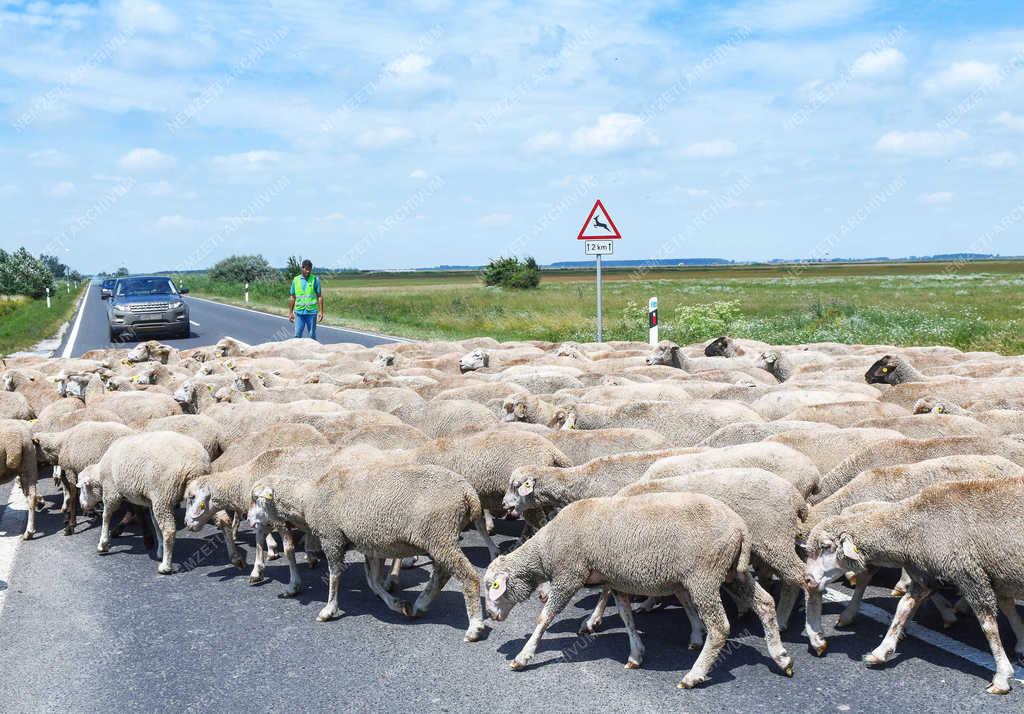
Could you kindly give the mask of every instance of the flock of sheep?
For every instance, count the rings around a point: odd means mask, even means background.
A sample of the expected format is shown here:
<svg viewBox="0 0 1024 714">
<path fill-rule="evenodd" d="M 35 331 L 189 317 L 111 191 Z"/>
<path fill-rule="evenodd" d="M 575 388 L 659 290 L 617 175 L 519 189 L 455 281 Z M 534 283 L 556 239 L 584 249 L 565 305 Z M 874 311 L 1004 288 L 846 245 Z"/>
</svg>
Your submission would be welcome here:
<svg viewBox="0 0 1024 714">
<path fill-rule="evenodd" d="M 581 629 L 595 632 L 612 597 L 629 636 L 628 668 L 641 666 L 645 652 L 633 614 L 678 599 L 690 624 L 690 647 L 700 653 L 678 686 L 689 688 L 704 682 L 731 631 L 720 593 L 760 619 L 771 660 L 788 676 L 794 669 L 781 638 L 800 599 L 804 605 L 803 632 L 816 655 L 828 649 L 821 624 L 822 591 L 845 576 L 856 588 L 838 622 L 851 625 L 870 579 L 881 568 L 903 570 L 893 594 L 901 598 L 884 641 L 864 658 L 869 665 L 885 664 L 918 606 L 928 599 L 947 623 L 973 610 L 997 664 L 988 692 L 1008 693 L 1013 669 L 1000 640 L 996 617 L 1002 611 L 1016 635 L 1016 656 L 1024 656 L 1024 627 L 1015 600 L 1024 596 L 1024 359 L 943 347 L 905 348 L 832 344 L 780 347 L 722 336 L 706 345 L 499 343 L 490 339 L 402 344 L 375 349 L 297 339 L 251 346 L 227 337 L 211 347 L 180 350 L 150 340 L 130 350 L 97 350 L 77 359 L 8 359 L 0 376 L 0 483 L 18 478 L 30 505 L 24 539 L 34 535 L 38 476 L 50 472 L 64 492 L 65 535 L 102 503 L 99 553 L 126 527 L 139 528 L 156 547 L 160 573 L 172 573 L 177 511 L 183 502 L 185 527 L 198 531 L 210 522 L 222 530 L 230 563 L 249 568 L 236 531 L 243 519 L 256 531 L 250 584 L 265 582 L 265 564 L 282 550 L 291 574 L 283 598 L 303 590 L 295 552 L 300 542 L 310 567 L 325 559 L 330 591 L 319 621 L 339 616 L 339 583 L 349 549 L 363 554 L 368 585 L 390 609 L 411 617 L 424 612 L 453 575 L 464 593 L 470 643 L 484 634 L 484 610 L 496 623 L 536 592 L 545 603 L 535 631 L 510 666 L 527 667 L 545 630 L 581 588 L 602 588 L 598 605 Z M 429 556 L 432 577 L 412 604 L 397 594 L 401 569 L 415 564 L 417 556 Z M 524 520 L 518 547 L 503 555 L 490 538 L 493 515 Z M 472 526 L 480 532 L 493 558 L 482 578 L 461 549 L 460 534 Z"/>
</svg>

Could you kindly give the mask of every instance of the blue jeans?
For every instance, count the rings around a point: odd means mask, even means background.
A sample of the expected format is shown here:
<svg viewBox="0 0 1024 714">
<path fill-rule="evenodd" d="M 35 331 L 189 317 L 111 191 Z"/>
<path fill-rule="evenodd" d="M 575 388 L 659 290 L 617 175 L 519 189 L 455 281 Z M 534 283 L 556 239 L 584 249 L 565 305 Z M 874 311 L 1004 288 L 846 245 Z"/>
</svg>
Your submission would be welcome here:
<svg viewBox="0 0 1024 714">
<path fill-rule="evenodd" d="M 317 313 L 306 314 L 295 312 L 295 332 L 294 337 L 299 338 L 303 336 L 303 332 L 308 330 L 309 338 L 316 339 Z"/>
</svg>

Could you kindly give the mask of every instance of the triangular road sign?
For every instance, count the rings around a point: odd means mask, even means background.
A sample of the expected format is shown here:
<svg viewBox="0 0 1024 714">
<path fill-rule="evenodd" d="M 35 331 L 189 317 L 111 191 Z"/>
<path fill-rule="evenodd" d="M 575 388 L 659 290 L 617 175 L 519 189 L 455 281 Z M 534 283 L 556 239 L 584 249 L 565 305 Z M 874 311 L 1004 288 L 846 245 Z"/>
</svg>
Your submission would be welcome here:
<svg viewBox="0 0 1024 714">
<path fill-rule="evenodd" d="M 601 201 L 599 198 L 592 208 L 577 237 L 578 240 L 609 239 L 621 239 L 621 235 Z"/>
</svg>

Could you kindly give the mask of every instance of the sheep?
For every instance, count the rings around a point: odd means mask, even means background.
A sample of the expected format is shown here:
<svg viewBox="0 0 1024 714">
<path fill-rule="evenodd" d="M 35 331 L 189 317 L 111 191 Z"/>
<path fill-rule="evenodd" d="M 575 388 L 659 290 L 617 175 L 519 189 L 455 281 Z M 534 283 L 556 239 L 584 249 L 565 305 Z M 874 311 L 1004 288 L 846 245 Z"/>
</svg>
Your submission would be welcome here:
<svg viewBox="0 0 1024 714">
<path fill-rule="evenodd" d="M 887 429 L 833 428 L 823 428 L 819 430 L 801 430 L 781 433 L 768 437 L 765 441 L 769 443 L 778 443 L 800 451 L 813 461 L 822 475 L 826 474 L 847 456 L 869 445 L 876 449 L 884 449 L 888 443 L 904 438 L 899 432 Z"/>
<path fill-rule="evenodd" d="M 791 431 L 812 431 L 837 430 L 834 426 L 822 422 L 802 421 L 784 419 L 767 422 L 760 421 L 752 422 L 738 422 L 722 427 L 700 442 L 698 446 L 715 448 L 762 441 L 776 434 Z"/>
<path fill-rule="evenodd" d="M 322 478 L 313 480 L 274 476 L 262 478 L 254 484 L 248 519 L 258 532 L 269 527 L 290 524 L 311 531 L 320 539 L 329 568 L 329 591 L 327 603 L 316 616 L 322 623 L 339 617 L 338 597 L 346 550 L 355 549 L 365 554 L 368 586 L 393 610 L 412 617 L 425 612 L 452 574 L 461 581 L 469 623 L 463 640 L 474 643 L 484 631 L 480 602 L 480 582 L 477 573 L 459 546 L 459 536 L 464 527 L 481 518 L 481 504 L 473 488 L 459 475 L 440 467 L 429 465 L 395 465 L 382 463 L 332 470 Z M 434 566 L 430 581 L 412 606 L 385 591 L 381 577 L 384 558 L 400 558 L 428 554 Z"/>
<path fill-rule="evenodd" d="M 760 354 L 755 362 L 755 366 L 766 371 L 775 377 L 780 383 L 788 381 L 798 374 L 802 367 L 810 367 L 816 370 L 831 360 L 827 355 L 821 355 L 800 351 L 782 352 L 778 350 L 768 350 Z"/>
<path fill-rule="evenodd" d="M 201 444 L 190 437 L 173 432 L 149 432 L 123 437 L 111 445 L 98 464 L 89 467 L 79 474 L 79 495 L 82 508 L 87 511 L 95 507 L 102 498 L 103 504 L 102 528 L 97 553 L 108 553 L 110 541 L 110 524 L 114 513 L 123 501 L 148 507 L 158 538 L 157 542 L 158 574 L 174 573 L 172 559 L 176 530 L 174 512 L 190 480 L 210 472 L 209 456 Z"/>
<path fill-rule="evenodd" d="M 17 478 L 22 492 L 27 499 L 27 523 L 22 536 L 22 540 L 31 540 L 36 533 L 35 516 L 37 497 L 38 465 L 31 427 L 28 422 L 16 419 L 0 419 L 0 484 L 7 483 Z"/>
<path fill-rule="evenodd" d="M 574 464 L 581 464 L 600 457 L 636 452 L 643 452 L 669 448 L 671 445 L 666 437 L 655 431 L 648 429 L 624 428 L 605 428 L 596 430 L 559 430 L 546 432 L 544 436 L 570 459 Z"/>
<path fill-rule="evenodd" d="M 171 363 L 178 362 L 178 350 L 172 347 L 154 340 L 150 340 L 138 344 L 126 353 L 123 359 L 128 364 L 133 364 L 150 361 L 155 361 L 165 365 Z"/>
<path fill-rule="evenodd" d="M 91 404 L 87 402 L 87 406 L 99 406 L 118 415 L 124 423 L 136 429 L 144 428 L 149 421 L 166 416 L 170 416 L 182 413 L 181 405 L 169 395 L 147 392 L 133 391 L 131 392 L 112 392 L 103 398 L 99 404 Z"/>
<path fill-rule="evenodd" d="M 427 401 L 417 405 L 401 407 L 393 410 L 393 414 L 407 424 L 416 427 L 432 438 L 456 436 L 467 429 L 480 429 L 495 425 L 495 418 L 492 412 L 484 406 L 476 402 L 464 400 Z"/>
<path fill-rule="evenodd" d="M 62 399 L 52 380 L 38 370 L 22 368 L 24 369 L 9 369 L 0 374 L 0 391 L 9 392 L 15 392 L 23 396 L 28 402 L 32 412 L 37 416 L 48 406 Z"/>
<path fill-rule="evenodd" d="M 767 393 L 750 404 L 750 408 L 766 420 L 772 420 L 786 417 L 793 411 L 801 407 L 838 402 L 864 402 L 873 403 L 877 402 L 877 396 L 870 397 L 852 392 L 819 390 L 804 388 L 800 389 L 781 389 Z"/>
<path fill-rule="evenodd" d="M 863 471 L 881 466 L 914 463 L 943 456 L 966 455 L 993 455 L 1000 456 L 1024 466 L 1024 444 L 1011 439 L 996 437 L 954 436 L 928 439 L 919 439 L 902 438 L 889 441 L 881 448 L 876 444 L 866 444 L 822 476 L 818 493 L 809 499 L 813 506 L 837 491 Z"/>
<path fill-rule="evenodd" d="M 869 666 L 882 666 L 894 653 L 905 626 L 923 600 L 940 581 L 956 585 L 977 616 L 995 661 L 996 671 L 986 691 L 993 694 L 1008 694 L 1014 669 L 1003 648 L 998 629 L 997 616 L 1000 610 L 1007 616 L 1017 640 L 1016 653 L 1024 656 L 1024 623 L 1016 609 L 1015 599 L 1024 596 L 1024 566 L 1020 557 L 1024 549 L 1024 478 L 939 483 L 926 488 L 916 495 L 893 503 L 868 502 L 823 520 L 814 527 L 807 540 L 808 558 L 805 575 L 810 588 L 821 589 L 847 571 L 861 572 L 873 567 L 903 567 L 912 578 L 910 589 L 901 599 L 888 631 L 881 644 L 864 658 Z"/>
<path fill-rule="evenodd" d="M 142 431 L 174 431 L 192 437 L 201 443 L 206 450 L 212 462 L 222 454 L 223 448 L 220 426 L 217 422 L 206 416 L 195 414 L 183 414 L 159 418 L 149 422 Z"/>
<path fill-rule="evenodd" d="M 19 393 L 11 391 L 0 391 L 0 419 L 29 420 L 34 418 L 35 414 L 27 398 L 23 395 Z"/>
<path fill-rule="evenodd" d="M 652 349 L 644 361 L 650 366 L 665 366 L 688 372 L 703 372 L 707 370 L 725 370 L 733 372 L 739 371 L 744 372 L 753 370 L 753 366 L 745 361 L 724 359 L 716 357 L 688 357 L 681 350 L 679 346 L 670 341 L 662 341 Z"/>
<path fill-rule="evenodd" d="M 235 440 L 213 464 L 213 472 L 225 471 L 245 463 L 265 450 L 281 447 L 320 446 L 328 446 L 329 442 L 323 434 L 312 426 L 299 423 L 285 422 L 271 425 Z"/>
<path fill-rule="evenodd" d="M 826 423 L 839 427 L 848 427 L 866 419 L 889 419 L 910 414 L 908 410 L 895 404 L 872 401 L 838 401 L 802 406 L 783 416 L 785 420 L 816 422 Z"/>
<path fill-rule="evenodd" d="M 885 384 L 894 385 L 912 382 L 926 382 L 931 380 L 915 368 L 906 360 L 901 357 L 887 354 L 876 361 L 865 373 L 865 381 L 869 384 Z"/>
<path fill-rule="evenodd" d="M 383 450 L 416 448 L 431 440 L 422 431 L 412 426 L 404 424 L 393 425 L 389 424 L 359 427 L 326 433 L 325 436 L 332 445 L 347 446 L 358 444 L 371 445 Z"/>
<path fill-rule="evenodd" d="M 756 352 L 768 350 L 770 346 L 766 343 L 750 340 L 738 340 L 727 336 L 723 336 L 709 342 L 704 349 L 704 355 L 708 357 L 722 357 L 733 358 L 744 357 Z"/>
<path fill-rule="evenodd" d="M 453 400 L 467 400 L 484 404 L 493 399 L 503 399 L 512 394 L 527 394 L 529 390 L 513 382 L 483 382 L 449 388 L 439 392 L 432 397 L 432 401 Z"/>
<path fill-rule="evenodd" d="M 997 436 L 995 431 L 969 416 L 946 414 L 930 414 L 922 416 L 910 415 L 892 418 L 876 418 L 864 420 L 853 425 L 856 428 L 881 428 L 894 430 L 909 438 L 923 439 L 947 436 Z"/>
<path fill-rule="evenodd" d="M 630 652 L 626 668 L 640 667 L 645 651 L 634 626 L 629 594 L 655 596 L 674 595 L 685 605 L 693 604 L 708 634 L 696 663 L 677 686 L 689 689 L 705 681 L 727 639 L 729 627 L 718 589 L 730 579 L 739 599 L 753 607 L 763 625 L 770 656 L 785 674 L 791 677 L 794 663 L 782 645 L 772 599 L 747 572 L 752 537 L 741 519 L 721 502 L 700 494 L 674 493 L 588 499 L 573 503 L 511 554 L 498 557 L 488 567 L 484 577 L 487 611 L 495 621 L 505 620 L 513 606 L 526 600 L 542 582 L 551 582 L 551 590 L 532 636 L 510 664 L 514 671 L 528 666 L 546 629 L 579 589 L 588 585 L 604 585 L 613 590 L 629 636 Z"/>
<path fill-rule="evenodd" d="M 818 490 L 820 474 L 812 460 L 800 452 L 782 444 L 766 442 L 754 444 L 745 444 L 715 449 L 701 449 L 688 454 L 678 455 L 662 459 L 652 464 L 643 476 L 643 480 L 653 480 L 711 469 L 740 467 L 759 468 L 772 472 L 790 482 L 803 498 L 807 498 Z"/>
<path fill-rule="evenodd" d="M 633 496 L 652 493 L 679 492 L 699 493 L 721 501 L 743 519 L 751 534 L 751 563 L 759 572 L 777 575 L 781 582 L 781 591 L 776 612 L 780 629 L 785 631 L 798 593 L 803 591 L 808 602 L 808 614 L 804 630 L 816 654 L 821 657 L 828 646 L 821 633 L 820 606 L 814 611 L 804 584 L 804 564 L 795 549 L 796 537 L 805 532 L 803 522 L 808 510 L 806 501 L 787 480 L 761 468 L 724 468 L 689 473 L 631 484 L 618 492 L 617 496 Z"/>
<path fill-rule="evenodd" d="M 72 399 L 62 401 L 78 404 L 78 408 L 62 413 L 54 410 L 44 419 L 38 419 L 34 425 L 34 431 L 51 431 L 55 432 L 64 431 L 84 422 L 107 422 L 124 424 L 123 419 L 117 414 L 107 409 L 93 406 L 85 406 L 77 400 Z"/>
<path fill-rule="evenodd" d="M 36 447 L 36 458 L 39 463 L 60 467 L 60 483 L 65 493 L 65 525 L 63 534 L 67 536 L 73 534 L 77 524 L 78 494 L 77 476 L 88 467 L 99 462 L 112 443 L 121 438 L 136 433 L 133 428 L 114 422 L 90 422 L 81 423 L 65 431 L 59 432 L 37 432 L 32 436 Z"/>
<path fill-rule="evenodd" d="M 364 410 L 373 409 L 393 413 L 403 409 L 415 408 L 424 404 L 424 399 L 414 391 L 406 388 L 386 387 L 378 387 L 371 389 L 343 389 L 335 392 L 331 399 L 343 408 Z"/>
</svg>

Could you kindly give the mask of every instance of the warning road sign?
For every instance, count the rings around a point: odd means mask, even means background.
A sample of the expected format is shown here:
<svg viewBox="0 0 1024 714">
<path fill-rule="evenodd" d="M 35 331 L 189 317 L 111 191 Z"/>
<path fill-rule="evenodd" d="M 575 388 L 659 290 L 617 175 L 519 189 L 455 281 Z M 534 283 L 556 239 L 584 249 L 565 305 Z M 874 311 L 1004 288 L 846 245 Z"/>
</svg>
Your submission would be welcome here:
<svg viewBox="0 0 1024 714">
<path fill-rule="evenodd" d="M 622 237 L 600 199 L 598 199 L 592 208 L 577 237 L 578 240 L 613 239 L 618 239 Z"/>
</svg>

